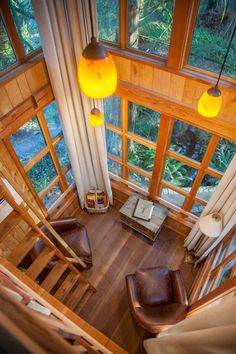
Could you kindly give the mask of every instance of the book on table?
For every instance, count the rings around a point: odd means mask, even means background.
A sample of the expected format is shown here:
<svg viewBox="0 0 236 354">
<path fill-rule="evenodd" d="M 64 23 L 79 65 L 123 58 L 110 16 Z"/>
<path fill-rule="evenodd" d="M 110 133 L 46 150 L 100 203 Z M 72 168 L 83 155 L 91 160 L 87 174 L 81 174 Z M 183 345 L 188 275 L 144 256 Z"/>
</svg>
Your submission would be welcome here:
<svg viewBox="0 0 236 354">
<path fill-rule="evenodd" d="M 133 213 L 133 217 L 137 217 L 138 218 L 146 221 L 150 221 L 151 219 L 152 214 L 154 206 L 154 203 L 150 201 L 139 198 L 136 203 Z"/>
</svg>

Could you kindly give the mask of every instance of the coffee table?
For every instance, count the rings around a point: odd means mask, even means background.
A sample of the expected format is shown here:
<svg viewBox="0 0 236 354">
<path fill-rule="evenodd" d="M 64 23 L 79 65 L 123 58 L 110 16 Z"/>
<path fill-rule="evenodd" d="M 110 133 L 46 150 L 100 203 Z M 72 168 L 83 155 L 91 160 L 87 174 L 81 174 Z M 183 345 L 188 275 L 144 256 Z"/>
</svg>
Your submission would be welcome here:
<svg viewBox="0 0 236 354">
<path fill-rule="evenodd" d="M 166 218 L 168 214 L 168 210 L 162 207 L 158 204 L 154 204 L 153 214 L 152 212 L 151 220 L 149 221 L 142 220 L 133 216 L 133 212 L 138 198 L 144 198 L 139 196 L 135 193 L 133 193 L 121 208 L 120 211 L 120 216 L 121 222 L 127 225 L 133 229 L 137 231 L 147 238 L 153 242 L 155 241 L 164 224 Z"/>
</svg>

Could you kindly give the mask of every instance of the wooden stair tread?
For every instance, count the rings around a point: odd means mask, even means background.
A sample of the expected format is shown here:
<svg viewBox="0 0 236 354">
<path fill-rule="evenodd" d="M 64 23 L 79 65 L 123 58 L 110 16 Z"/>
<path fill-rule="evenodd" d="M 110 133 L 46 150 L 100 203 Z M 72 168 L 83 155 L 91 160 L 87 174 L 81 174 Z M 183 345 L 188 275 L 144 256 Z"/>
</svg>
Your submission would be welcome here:
<svg viewBox="0 0 236 354">
<path fill-rule="evenodd" d="M 75 273 L 71 271 L 61 285 L 54 295 L 59 301 L 63 302 L 75 284 L 79 278 L 80 276 L 80 274 Z"/>
<path fill-rule="evenodd" d="M 58 261 L 58 263 L 54 266 L 50 272 L 44 280 L 41 285 L 46 291 L 50 292 L 57 282 L 63 273 L 64 273 L 68 266 L 68 264 L 67 264 L 62 261 Z"/>
<path fill-rule="evenodd" d="M 51 259 L 55 254 L 55 251 L 47 247 L 45 247 L 42 251 L 30 266 L 26 272 L 27 276 L 28 276 L 32 279 L 35 280 L 42 271 L 46 266 Z"/>
<path fill-rule="evenodd" d="M 30 251 L 33 247 L 36 242 L 37 242 L 38 238 L 37 234 L 35 231 L 31 230 L 26 236 L 24 240 L 17 246 L 16 246 L 7 258 L 9 262 L 10 262 L 16 266 L 18 266 L 24 258 Z"/>
<path fill-rule="evenodd" d="M 89 283 L 84 283 L 80 282 L 73 291 L 69 294 L 68 299 L 64 304 L 72 310 L 74 310 L 77 306 L 89 288 L 90 287 Z"/>
</svg>

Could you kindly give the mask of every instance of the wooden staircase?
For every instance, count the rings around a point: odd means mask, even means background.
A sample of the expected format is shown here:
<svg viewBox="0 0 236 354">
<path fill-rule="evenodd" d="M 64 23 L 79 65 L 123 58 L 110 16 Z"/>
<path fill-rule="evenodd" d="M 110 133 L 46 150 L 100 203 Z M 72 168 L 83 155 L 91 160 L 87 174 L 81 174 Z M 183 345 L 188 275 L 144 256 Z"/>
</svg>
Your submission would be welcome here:
<svg viewBox="0 0 236 354">
<path fill-rule="evenodd" d="M 7 258 L 7 260 L 33 280 L 45 290 L 56 298 L 72 310 L 75 310 L 83 298 L 88 292 L 92 293 L 95 289 L 93 287 L 83 276 L 75 266 L 68 262 L 62 253 L 52 245 L 48 244 L 34 260 L 30 257 L 30 253 L 35 244 L 40 238 L 37 232 L 32 229 L 26 236 L 24 240 L 17 246 L 12 251 Z M 48 268 L 48 263 L 55 257 L 59 259 L 51 269 Z"/>
</svg>

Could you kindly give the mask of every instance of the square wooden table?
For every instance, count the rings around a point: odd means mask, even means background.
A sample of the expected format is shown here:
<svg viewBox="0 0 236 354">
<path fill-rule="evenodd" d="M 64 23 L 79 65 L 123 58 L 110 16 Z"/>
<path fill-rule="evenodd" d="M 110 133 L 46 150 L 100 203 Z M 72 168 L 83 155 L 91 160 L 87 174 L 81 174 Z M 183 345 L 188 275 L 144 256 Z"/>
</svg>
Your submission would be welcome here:
<svg viewBox="0 0 236 354">
<path fill-rule="evenodd" d="M 162 228 L 163 225 L 168 214 L 168 210 L 162 207 L 158 204 L 154 204 L 153 212 L 150 221 L 147 221 L 134 217 L 133 214 L 137 199 L 141 197 L 135 193 L 132 194 L 121 208 L 120 211 L 120 216 L 121 222 L 125 224 L 134 229 L 146 237 L 150 240 L 154 242 Z"/>
</svg>

